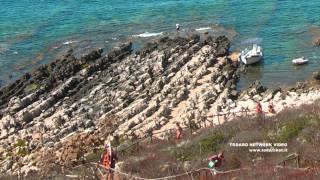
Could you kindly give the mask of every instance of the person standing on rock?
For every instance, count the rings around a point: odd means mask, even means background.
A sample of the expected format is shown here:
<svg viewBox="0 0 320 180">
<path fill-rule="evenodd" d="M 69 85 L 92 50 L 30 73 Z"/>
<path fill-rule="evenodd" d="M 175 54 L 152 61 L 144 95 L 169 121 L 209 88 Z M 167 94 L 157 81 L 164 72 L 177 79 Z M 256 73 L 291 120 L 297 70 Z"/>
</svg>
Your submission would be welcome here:
<svg viewBox="0 0 320 180">
<path fill-rule="evenodd" d="M 256 106 L 256 112 L 258 115 L 263 113 L 261 104 L 260 103 L 259 101 Z"/>
<path fill-rule="evenodd" d="M 107 175 L 107 180 L 112 180 L 114 177 L 114 171 L 116 162 L 118 159 L 117 155 L 115 151 L 113 151 L 113 148 L 112 148 L 110 143 L 107 143 L 105 150 L 102 156 L 101 161 L 100 161 Z M 102 176 L 102 179 L 104 180 L 104 176 Z"/>
<path fill-rule="evenodd" d="M 182 135 L 183 131 L 182 127 L 181 127 L 179 122 L 176 122 L 176 138 L 177 140 L 181 139 L 183 134 Z"/>
<path fill-rule="evenodd" d="M 176 24 L 176 29 L 177 35 L 179 33 L 180 29 L 180 25 L 178 24 Z"/>
<path fill-rule="evenodd" d="M 256 106 L 256 112 L 258 117 L 260 121 L 264 121 L 263 114 L 262 106 L 261 105 L 259 101 Z"/>
</svg>

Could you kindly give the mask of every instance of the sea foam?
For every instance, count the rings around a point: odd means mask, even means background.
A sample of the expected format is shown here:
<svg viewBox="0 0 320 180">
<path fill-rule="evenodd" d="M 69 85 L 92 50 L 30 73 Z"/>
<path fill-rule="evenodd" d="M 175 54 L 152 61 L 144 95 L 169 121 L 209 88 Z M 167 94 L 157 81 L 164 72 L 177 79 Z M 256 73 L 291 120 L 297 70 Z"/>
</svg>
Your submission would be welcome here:
<svg viewBox="0 0 320 180">
<path fill-rule="evenodd" d="M 69 40 L 71 41 L 67 41 L 62 44 L 67 45 L 77 42 L 75 41 Z"/>
<path fill-rule="evenodd" d="M 152 33 L 146 32 L 141 34 L 135 35 L 132 36 L 134 37 L 150 37 L 163 35 L 163 32 L 156 33 Z"/>
<path fill-rule="evenodd" d="M 203 27 L 195 29 L 197 31 L 203 31 L 212 30 L 212 28 L 210 27 Z"/>
</svg>

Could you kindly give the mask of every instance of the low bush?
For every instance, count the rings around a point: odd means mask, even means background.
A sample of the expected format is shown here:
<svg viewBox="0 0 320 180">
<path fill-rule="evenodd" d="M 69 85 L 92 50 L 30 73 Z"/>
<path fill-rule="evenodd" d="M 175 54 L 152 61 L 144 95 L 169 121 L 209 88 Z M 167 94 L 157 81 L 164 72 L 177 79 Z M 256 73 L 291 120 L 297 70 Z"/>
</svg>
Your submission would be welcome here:
<svg viewBox="0 0 320 180">
<path fill-rule="evenodd" d="M 228 137 L 225 135 L 219 132 L 214 132 L 216 133 L 211 134 L 208 136 L 200 140 L 199 144 L 202 152 L 205 153 L 211 152 L 215 152 L 220 149 L 217 148 L 221 145 L 221 143 L 228 141 Z"/>
<path fill-rule="evenodd" d="M 25 93 L 28 94 L 32 93 L 33 92 L 39 88 L 40 88 L 40 84 L 34 83 L 30 83 L 32 84 L 27 85 L 24 90 Z"/>
<path fill-rule="evenodd" d="M 291 140 L 299 134 L 299 133 L 305 126 L 308 121 L 308 119 L 303 117 L 299 118 L 298 118 L 291 121 L 287 121 L 280 124 L 282 125 L 280 125 L 277 133 L 273 140 L 275 141 L 273 142 L 278 142 L 280 143 L 287 142 Z"/>
<path fill-rule="evenodd" d="M 191 159 L 195 157 L 195 155 L 199 154 L 199 147 L 197 143 L 195 142 L 185 142 L 181 143 L 177 146 L 172 147 L 171 152 L 177 160 L 183 162 L 193 160 Z"/>
<path fill-rule="evenodd" d="M 15 147 L 23 147 L 27 146 L 27 142 L 25 140 L 19 139 L 18 139 L 15 145 Z"/>
</svg>

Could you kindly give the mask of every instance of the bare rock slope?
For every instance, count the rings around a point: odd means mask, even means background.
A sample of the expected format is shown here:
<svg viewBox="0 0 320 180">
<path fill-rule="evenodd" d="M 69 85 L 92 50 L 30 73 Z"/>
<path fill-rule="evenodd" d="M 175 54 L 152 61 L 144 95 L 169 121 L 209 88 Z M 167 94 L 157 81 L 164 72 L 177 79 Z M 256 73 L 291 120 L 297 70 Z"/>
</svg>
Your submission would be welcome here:
<svg viewBox="0 0 320 180">
<path fill-rule="evenodd" d="M 237 74 L 236 76 L 237 65 L 227 58 L 230 42 L 226 37 L 208 38 L 201 41 L 197 34 L 187 38 L 178 38 L 172 39 L 164 37 L 149 43 L 138 52 L 132 53 L 132 43 L 126 43 L 110 51 L 106 56 L 102 56 L 103 51 L 99 48 L 77 59 L 70 51 L 64 56 L 25 75 L 11 84 L 0 89 L 0 126 L 1 130 L 0 141 L 0 151 L 2 159 L 1 173 L 28 173 L 39 170 L 41 166 L 41 159 L 38 152 L 54 151 L 58 155 L 63 153 L 62 145 L 67 139 L 74 138 L 74 134 L 101 132 L 101 123 L 110 117 L 116 116 L 117 121 L 111 123 L 115 127 L 104 130 L 104 134 L 126 138 L 144 136 L 147 132 L 171 128 L 175 122 L 180 122 L 186 126 L 192 122 L 201 123 L 205 119 L 210 119 L 217 109 L 233 102 L 237 95 L 236 88 Z"/>
</svg>

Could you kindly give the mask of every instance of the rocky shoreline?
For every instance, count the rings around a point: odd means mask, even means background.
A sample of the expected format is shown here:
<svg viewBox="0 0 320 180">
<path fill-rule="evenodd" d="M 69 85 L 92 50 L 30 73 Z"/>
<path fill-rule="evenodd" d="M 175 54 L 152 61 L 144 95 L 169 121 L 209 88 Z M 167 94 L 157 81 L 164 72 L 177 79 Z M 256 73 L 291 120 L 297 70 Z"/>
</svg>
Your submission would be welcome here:
<svg viewBox="0 0 320 180">
<path fill-rule="evenodd" d="M 247 90 L 240 93 L 236 89 L 236 84 L 239 77 L 238 63 L 229 59 L 230 40 L 223 36 L 214 38 L 209 36 L 204 40 L 200 40 L 200 36 L 195 34 L 189 37 L 180 37 L 172 39 L 165 37 L 152 41 L 139 51 L 132 53 L 132 42 L 125 43 L 113 49 L 104 57 L 102 48 L 95 50 L 78 58 L 74 57 L 72 50 L 60 58 L 25 75 L 11 84 L 0 89 L 0 134 L 1 174 L 26 175 L 42 169 L 45 152 L 54 152 L 53 156 L 57 157 L 52 163 L 60 164 L 67 140 L 77 141 L 77 138 L 90 139 L 86 134 L 104 133 L 100 140 L 89 142 L 100 146 L 106 138 L 118 137 L 125 139 L 140 137 L 151 131 L 155 132 L 171 128 L 175 122 L 181 122 L 184 126 L 188 126 L 192 123 L 199 124 L 207 120 L 218 123 L 215 113 L 237 112 L 247 108 L 251 110 L 255 108 L 255 101 L 261 101 L 264 109 L 269 102 L 273 102 L 277 112 L 287 108 L 297 107 L 305 103 L 311 103 L 316 99 L 320 98 L 319 88 L 309 82 L 297 84 L 296 88 L 271 90 L 256 82 Z M 320 75 L 315 74 L 313 83 L 318 84 Z M 114 121 L 104 124 L 111 117 L 116 117 Z M 230 120 L 232 116 L 224 118 Z"/>
</svg>

